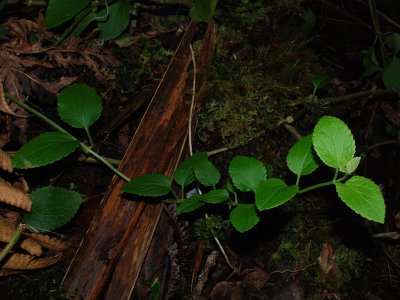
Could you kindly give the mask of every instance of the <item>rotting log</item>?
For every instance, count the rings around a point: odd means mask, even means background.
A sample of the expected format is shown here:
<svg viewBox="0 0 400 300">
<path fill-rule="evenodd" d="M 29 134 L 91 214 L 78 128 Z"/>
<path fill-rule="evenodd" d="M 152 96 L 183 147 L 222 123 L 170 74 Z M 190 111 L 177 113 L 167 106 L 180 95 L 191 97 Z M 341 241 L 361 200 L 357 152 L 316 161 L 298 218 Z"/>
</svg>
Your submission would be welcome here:
<svg viewBox="0 0 400 300">
<path fill-rule="evenodd" d="M 172 226 L 165 226 L 165 219 L 160 226 L 161 215 L 163 211 L 163 204 L 152 204 L 130 199 L 119 190 L 124 183 L 120 178 L 114 177 L 102 201 L 98 211 L 68 269 L 63 281 L 63 286 L 74 299 L 131 299 L 141 270 L 146 261 L 156 261 L 167 265 L 167 259 L 159 260 L 160 257 L 167 257 L 165 252 L 172 239 Z M 160 172 L 171 176 L 181 158 L 187 137 L 190 104 L 184 101 L 184 91 L 189 85 L 189 67 L 191 60 L 190 44 L 193 40 L 197 31 L 195 24 L 190 23 L 163 77 L 127 150 L 119 168 L 123 173 L 132 178 L 148 173 Z M 213 54 L 215 43 L 214 22 L 209 22 L 198 60 L 199 72 Z M 152 267 L 163 287 L 166 267 L 158 265 Z M 153 237 L 166 239 L 161 243 Z M 158 248 L 153 245 L 163 245 Z"/>
</svg>

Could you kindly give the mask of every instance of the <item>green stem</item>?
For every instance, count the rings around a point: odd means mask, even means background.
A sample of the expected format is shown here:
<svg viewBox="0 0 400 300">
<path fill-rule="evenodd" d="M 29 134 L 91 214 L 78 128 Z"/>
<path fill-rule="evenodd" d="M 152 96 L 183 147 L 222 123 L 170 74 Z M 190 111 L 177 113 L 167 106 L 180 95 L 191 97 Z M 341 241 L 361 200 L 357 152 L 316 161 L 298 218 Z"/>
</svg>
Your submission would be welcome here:
<svg viewBox="0 0 400 300">
<path fill-rule="evenodd" d="M 299 190 L 298 194 L 301 194 L 309 191 L 312 190 L 323 187 L 328 186 L 333 184 L 333 181 L 330 181 L 322 183 L 314 185 L 313 185 L 309 187 Z"/>
<path fill-rule="evenodd" d="M 71 137 L 72 135 L 60 126 L 50 119 L 38 111 L 24 103 L 15 97 L 6 92 L 5 91 L 5 96 L 10 100 L 34 115 L 42 120 L 46 122 L 54 128 L 62 132 L 70 135 Z"/>
<path fill-rule="evenodd" d="M 0 254 L 0 263 L 6 257 L 9 252 L 18 241 L 20 238 L 22 234 L 25 229 L 25 226 L 20 224 L 15 231 L 13 235 L 7 244 L 3 249 Z"/>
<path fill-rule="evenodd" d="M 109 169 L 121 178 L 127 182 L 131 181 L 130 180 L 130 178 L 128 177 L 116 168 L 103 157 L 94 151 L 88 146 L 83 143 L 80 143 L 80 147 L 81 147 L 83 151 L 91 155 L 108 167 Z"/>
<path fill-rule="evenodd" d="M 86 133 L 89 141 L 90 146 L 93 147 L 94 143 L 93 144 L 93 140 L 88 128 L 85 128 Z"/>
<path fill-rule="evenodd" d="M 297 175 L 296 181 L 295 185 L 299 186 L 299 183 L 301 175 Z"/>
<path fill-rule="evenodd" d="M 24 103 L 18 99 L 7 93 L 5 93 L 6 97 L 10 100 L 18 105 L 47 123 L 57 130 L 67 134 L 76 140 L 79 140 L 63 128 L 50 119 L 48 118 L 38 111 Z M 80 145 L 81 149 L 86 153 L 91 155 L 108 167 L 112 171 L 124 180 L 128 182 L 131 180 L 129 178 L 112 165 L 109 161 L 92 150 L 91 147 L 81 142 Z"/>
<path fill-rule="evenodd" d="M 340 182 L 347 178 L 348 176 L 348 174 L 346 174 L 338 179 L 336 179 L 337 175 L 336 173 L 335 175 L 335 179 L 331 181 L 325 182 L 319 184 L 313 185 L 309 187 L 299 190 L 298 194 L 301 194 L 315 189 L 331 185 L 335 184 L 336 182 Z"/>
</svg>

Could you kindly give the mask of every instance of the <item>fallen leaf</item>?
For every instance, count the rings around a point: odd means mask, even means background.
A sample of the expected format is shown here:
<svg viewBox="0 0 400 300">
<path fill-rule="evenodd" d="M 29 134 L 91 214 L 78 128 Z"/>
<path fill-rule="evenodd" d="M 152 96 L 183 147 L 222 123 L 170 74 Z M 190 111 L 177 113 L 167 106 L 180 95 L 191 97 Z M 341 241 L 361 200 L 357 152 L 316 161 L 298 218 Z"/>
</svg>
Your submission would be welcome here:
<svg viewBox="0 0 400 300">
<path fill-rule="evenodd" d="M 269 277 L 266 271 L 259 267 L 257 267 L 250 269 L 246 269 L 241 272 L 242 280 L 242 282 L 249 286 L 253 287 L 257 289 L 261 289 L 267 282 Z"/>
<path fill-rule="evenodd" d="M 30 254 L 36 256 L 40 256 L 42 253 L 42 249 L 40 244 L 38 243 L 33 239 L 29 237 L 27 238 L 21 238 L 17 245 L 28 252 Z M 11 239 L 14 233 L 17 228 L 15 227 L 4 219 L 5 218 L 0 217 L 0 241 L 3 242 L 8 243 Z"/>
<path fill-rule="evenodd" d="M 338 267 L 335 260 L 335 252 L 333 248 L 333 246 L 328 243 L 324 243 L 321 251 L 320 256 L 318 259 L 324 278 L 325 281 L 333 282 L 337 282 L 340 281 L 341 277 L 341 272 Z"/>
<path fill-rule="evenodd" d="M 2 169 L 11 173 L 13 170 L 11 164 L 11 157 L 6 153 L 1 150 L 0 151 L 0 169 Z"/>
<path fill-rule="evenodd" d="M 57 254 L 57 255 L 45 258 L 37 258 L 33 256 L 19 253 L 14 253 L 6 260 L 2 266 L 2 269 L 13 270 L 31 270 L 44 268 L 52 265 L 60 261 L 62 257 L 61 253 Z"/>
<path fill-rule="evenodd" d="M 210 295 L 211 300 L 239 300 L 244 299 L 244 295 L 242 285 L 242 283 L 238 282 L 239 283 L 235 283 L 224 281 L 216 284 L 213 288 Z"/>
<path fill-rule="evenodd" d="M 29 197 L 29 196 L 22 191 L 14 187 L 10 184 L 1 178 L 0 179 L 0 201 L 20 208 L 28 212 L 30 211 L 31 207 L 31 201 Z"/>
</svg>

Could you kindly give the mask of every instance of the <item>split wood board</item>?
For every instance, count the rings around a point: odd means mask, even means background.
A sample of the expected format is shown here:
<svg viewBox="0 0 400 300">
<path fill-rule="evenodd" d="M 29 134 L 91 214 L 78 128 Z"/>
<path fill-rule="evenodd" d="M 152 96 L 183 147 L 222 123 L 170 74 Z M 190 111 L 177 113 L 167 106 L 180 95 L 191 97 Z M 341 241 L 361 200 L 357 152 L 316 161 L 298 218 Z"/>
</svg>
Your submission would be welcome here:
<svg viewBox="0 0 400 300">
<path fill-rule="evenodd" d="M 138 200 L 145 200 L 123 194 L 120 190 L 124 183 L 120 178 L 114 177 L 101 205 L 64 278 L 63 285 L 69 295 L 76 299 L 130 299 L 142 266 L 145 260 L 150 258 L 146 256 L 156 230 L 166 230 L 166 236 L 171 236 L 171 228 L 159 228 L 158 224 L 163 208 L 163 204 L 152 204 Z M 194 39 L 197 29 L 195 23 L 190 23 L 136 132 L 127 150 L 119 168 L 123 173 L 132 178 L 148 173 L 160 172 L 171 176 L 181 158 L 187 134 L 190 104 L 184 102 L 183 94 L 187 83 L 191 58 L 190 44 Z M 207 49 L 212 44 L 205 39 L 214 36 L 214 24 L 209 22 L 198 64 L 201 68 L 214 52 Z M 151 255 L 166 255 L 166 253 L 155 253 Z"/>
</svg>

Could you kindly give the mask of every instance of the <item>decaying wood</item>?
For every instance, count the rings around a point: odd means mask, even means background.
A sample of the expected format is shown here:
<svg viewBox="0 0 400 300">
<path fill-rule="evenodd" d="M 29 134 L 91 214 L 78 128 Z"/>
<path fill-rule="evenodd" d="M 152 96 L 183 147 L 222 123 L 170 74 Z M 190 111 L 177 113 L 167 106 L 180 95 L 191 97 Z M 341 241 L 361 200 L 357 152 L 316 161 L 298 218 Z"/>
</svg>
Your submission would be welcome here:
<svg viewBox="0 0 400 300">
<path fill-rule="evenodd" d="M 103 200 L 98 212 L 72 262 L 62 284 L 69 294 L 76 299 L 130 299 L 137 282 L 138 277 L 146 260 L 157 260 L 157 264 L 165 264 L 167 259 L 166 250 L 171 239 L 172 229 L 163 222 L 159 222 L 163 209 L 163 205 L 136 201 L 145 199 L 130 197 L 121 193 L 120 189 L 124 182 L 115 176 Z M 186 140 L 190 105 L 183 100 L 189 72 L 189 67 L 191 60 L 190 45 L 197 31 L 195 24 L 190 24 L 187 29 L 150 104 L 120 165 L 120 170 L 130 177 L 136 177 L 148 173 L 161 172 L 167 175 L 171 176 L 179 161 L 183 152 L 183 147 Z M 214 25 L 210 22 L 207 35 L 212 36 L 214 32 Z M 210 51 L 203 51 L 208 45 L 201 52 L 208 57 L 199 61 L 209 61 Z M 158 272 L 163 287 L 165 272 Z M 164 239 L 162 243 L 158 242 L 161 235 Z M 166 266 L 158 265 L 158 271 Z"/>
</svg>

